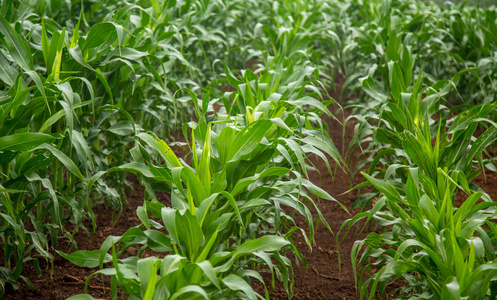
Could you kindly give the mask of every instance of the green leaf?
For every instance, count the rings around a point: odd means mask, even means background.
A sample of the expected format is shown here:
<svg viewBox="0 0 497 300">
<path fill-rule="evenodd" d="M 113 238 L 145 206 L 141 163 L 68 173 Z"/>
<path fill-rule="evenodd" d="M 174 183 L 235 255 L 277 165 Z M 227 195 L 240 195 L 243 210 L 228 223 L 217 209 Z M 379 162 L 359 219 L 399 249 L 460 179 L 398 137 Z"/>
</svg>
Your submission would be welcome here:
<svg viewBox="0 0 497 300">
<path fill-rule="evenodd" d="M 121 136 L 125 136 L 130 135 L 135 133 L 135 129 L 133 125 L 128 122 L 130 121 L 119 121 L 107 129 L 109 131 L 113 133 Z"/>
<path fill-rule="evenodd" d="M 227 156 L 227 162 L 234 162 L 239 160 L 243 156 L 250 153 L 257 147 L 264 136 L 267 130 L 272 126 L 272 122 L 269 120 L 260 120 L 252 123 L 248 125 L 239 132 L 236 135 L 228 151 Z"/>
<path fill-rule="evenodd" d="M 210 262 L 207 260 L 206 260 L 196 264 L 202 269 L 204 273 L 209 279 L 219 290 L 221 289 L 219 283 L 219 281 L 217 277 L 214 269 Z"/>
<path fill-rule="evenodd" d="M 231 196 L 235 197 L 243 191 L 247 186 L 256 181 L 265 177 L 266 177 L 274 176 L 281 177 L 289 173 L 291 169 L 279 167 L 270 167 L 264 171 L 260 174 L 249 177 L 244 178 L 237 181 L 234 187 L 231 192 Z"/>
<path fill-rule="evenodd" d="M 366 93 L 374 99 L 382 103 L 387 102 L 385 101 L 389 98 L 387 96 L 379 92 L 373 79 L 369 76 L 361 78 L 359 80 L 363 89 Z"/>
<path fill-rule="evenodd" d="M 95 69 L 89 65 L 85 59 L 84 58 L 82 52 L 81 54 L 81 50 L 77 44 L 75 47 L 68 49 L 69 53 L 73 59 L 77 62 L 82 66 L 92 71 L 95 71 Z"/>
<path fill-rule="evenodd" d="M 402 134 L 403 141 L 402 145 L 407 154 L 412 161 L 415 165 L 420 167 L 422 171 L 431 178 L 436 178 L 436 170 L 438 162 L 436 158 L 432 152 L 432 146 L 425 143 L 422 143 L 421 138 L 419 139 L 410 132 L 404 131 Z"/>
<path fill-rule="evenodd" d="M 33 149 L 45 143 L 49 143 L 56 139 L 52 136 L 47 134 L 32 132 L 29 133 L 22 133 L 16 134 L 0 137 L 0 151 L 4 150 L 19 151 L 28 151 Z"/>
<path fill-rule="evenodd" d="M 161 232 L 154 230 L 147 230 L 143 233 L 146 235 L 147 239 L 147 243 L 151 250 L 158 252 L 167 252 L 172 250 L 171 245 L 171 241 L 170 237 Z"/>
<path fill-rule="evenodd" d="M 199 295 L 204 297 L 204 299 L 209 299 L 209 298 L 205 290 L 199 286 L 194 285 L 191 285 L 183 287 L 171 296 L 170 299 L 176 299 L 183 295 L 191 293 L 194 293 L 199 294 Z"/>
<path fill-rule="evenodd" d="M 317 108 L 321 113 L 325 113 L 329 116 L 333 116 L 333 115 L 324 104 L 320 101 L 314 98 L 307 96 L 298 99 L 291 102 L 290 103 L 294 105 L 298 105 L 298 106 L 302 107 L 305 105 L 309 105 L 309 106 Z"/>
<path fill-rule="evenodd" d="M 200 246 L 204 241 L 204 237 L 197 217 L 193 215 L 188 209 L 182 215 L 177 210 L 175 220 L 175 226 L 178 237 L 180 240 L 183 247 L 185 247 L 186 252 L 186 256 L 190 259 L 191 262 L 195 262 L 196 258 L 199 253 L 201 248 Z"/>
<path fill-rule="evenodd" d="M 255 207 L 269 205 L 271 205 L 272 204 L 268 201 L 264 199 L 260 198 L 254 198 L 244 203 L 242 207 L 240 207 L 240 211 L 244 210 L 245 209 L 249 209 Z"/>
<path fill-rule="evenodd" d="M 157 281 L 157 269 L 156 264 L 158 260 L 156 257 L 152 256 L 153 257 L 148 257 L 138 260 L 137 265 L 137 272 L 140 279 L 141 290 L 146 292 L 144 296 L 142 300 L 151 300 L 155 290 L 155 285 Z"/>
<path fill-rule="evenodd" d="M 5 16 L 0 15 L 0 32 L 3 36 L 3 40 L 7 48 L 15 61 L 24 71 L 33 70 L 34 68 L 33 56 L 30 51 L 28 43 L 17 34 L 14 29 L 4 17 Z"/>
<path fill-rule="evenodd" d="M 244 280 L 240 277 L 234 274 L 230 274 L 221 280 L 229 289 L 236 291 L 242 291 L 249 299 L 253 300 L 257 299 L 257 297 L 256 293 L 250 285 Z"/>
<path fill-rule="evenodd" d="M 377 189 L 381 192 L 391 201 L 393 201 L 397 203 L 403 203 L 403 202 L 398 191 L 391 185 L 386 182 L 377 179 L 363 172 L 360 173 Z"/>
<path fill-rule="evenodd" d="M 93 296 L 86 294 L 81 294 L 79 295 L 72 296 L 69 298 L 66 299 L 69 300 L 104 300 L 102 299 L 98 299 L 93 297 Z"/>
<path fill-rule="evenodd" d="M 149 53 L 147 52 L 139 51 L 132 48 L 124 47 L 124 48 L 113 50 L 109 55 L 109 57 L 114 56 L 120 56 L 129 60 L 134 60 L 138 61 L 143 57 L 149 55 Z"/>
<path fill-rule="evenodd" d="M 35 84 L 37 88 L 41 94 L 44 100 L 46 105 L 50 112 L 50 109 L 46 93 L 45 92 L 45 88 L 42 81 L 41 80 L 40 76 L 34 71 L 29 70 L 29 71 L 24 72 L 29 75 L 35 83 Z"/>
<path fill-rule="evenodd" d="M 75 164 L 69 157 L 59 150 L 48 144 L 44 144 L 36 148 L 37 149 L 45 149 L 51 152 L 68 170 L 82 181 L 86 183 L 86 181 L 84 177 L 81 173 L 80 171 Z"/>
<path fill-rule="evenodd" d="M 262 251 L 268 251 L 268 252 L 280 250 L 283 247 L 290 244 L 290 242 L 282 237 L 271 235 L 266 235 L 260 238 L 246 242 L 238 247 L 235 251 L 233 255 L 235 259 L 242 256 L 255 252 Z"/>
<path fill-rule="evenodd" d="M 107 42 L 111 42 L 116 39 L 117 35 L 115 26 L 111 23 L 98 23 L 92 27 L 87 35 L 85 43 L 83 49 L 85 50 L 91 48 L 97 47 Z"/>
<path fill-rule="evenodd" d="M 100 261 L 101 251 L 99 250 L 88 251 L 86 250 L 81 250 L 74 252 L 70 254 L 66 254 L 59 250 L 55 250 L 58 254 L 68 260 L 72 263 L 80 267 L 95 268 L 99 266 Z M 110 254 L 106 254 L 105 257 L 104 262 L 109 262 L 113 260 Z"/>
<path fill-rule="evenodd" d="M 105 77 L 102 72 L 98 67 L 95 71 L 97 77 L 102 83 L 111 100 L 111 103 L 113 100 L 113 94 L 111 89 Z"/>
<path fill-rule="evenodd" d="M 19 74 L 16 69 L 9 64 L 2 54 L 1 52 L 0 55 L 0 80 L 1 80 L 5 83 L 10 86 L 13 86 Z"/>
<path fill-rule="evenodd" d="M 195 167 L 197 175 L 206 192 L 207 195 L 211 194 L 211 184 L 212 186 L 210 165 L 211 157 L 211 126 L 208 126 L 204 142 L 201 158 L 198 166 Z"/>
<path fill-rule="evenodd" d="M 147 133 L 141 133 L 137 135 L 137 136 L 144 141 L 151 147 L 159 153 L 166 162 L 169 168 L 182 167 L 182 165 L 177 157 L 172 150 L 163 140 L 155 138 L 151 135 Z"/>
<path fill-rule="evenodd" d="M 468 163 L 476 155 L 482 151 L 491 144 L 492 141 L 494 140 L 497 133 L 497 127 L 490 127 L 478 137 L 474 143 L 472 144 L 470 152 L 468 156 L 467 155 L 468 161 Z"/>
<path fill-rule="evenodd" d="M 46 120 L 42 126 L 39 131 L 40 133 L 44 133 L 54 124 L 64 116 L 65 116 L 65 113 L 64 109 L 62 109 L 55 113 L 54 113 L 47 119 Z"/>
<path fill-rule="evenodd" d="M 446 300 L 458 300 L 460 299 L 459 284 L 456 277 L 451 277 L 446 280 L 446 281 L 443 287 L 442 292 L 441 299 Z"/>
<path fill-rule="evenodd" d="M 407 91 L 404 85 L 404 77 L 401 69 L 398 63 L 397 63 L 390 61 L 388 64 L 389 72 L 390 88 L 391 86 L 392 96 L 398 101 L 402 100 L 401 99 L 401 93 L 405 92 Z"/>
</svg>

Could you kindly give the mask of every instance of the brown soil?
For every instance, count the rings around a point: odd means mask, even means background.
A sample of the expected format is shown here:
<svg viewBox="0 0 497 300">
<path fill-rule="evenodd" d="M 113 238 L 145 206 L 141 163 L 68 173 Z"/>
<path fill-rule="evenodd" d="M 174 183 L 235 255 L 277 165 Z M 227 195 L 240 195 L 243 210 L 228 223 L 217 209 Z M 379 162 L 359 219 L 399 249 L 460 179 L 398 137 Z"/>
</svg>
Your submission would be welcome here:
<svg viewBox="0 0 497 300">
<path fill-rule="evenodd" d="M 294 299 L 360 299 L 355 286 L 350 255 L 353 244 L 357 240 L 365 238 L 368 232 L 360 233 L 353 229 L 343 240 L 343 232 L 339 238 L 339 250 L 336 245 L 336 235 L 344 221 L 352 216 L 344 210 L 337 203 L 321 200 L 321 209 L 324 216 L 330 225 L 334 234 L 330 233 L 322 224 L 316 232 L 316 243 L 311 253 L 306 245 L 300 243 L 299 248 L 308 260 L 307 270 L 301 268 L 296 270 L 296 276 L 294 292 Z M 350 177 L 350 170 L 344 171 L 338 168 L 332 176 L 328 173 L 324 163 L 318 162 L 317 167 L 321 174 L 322 178 L 315 172 L 310 175 L 310 180 L 317 184 L 345 206 L 353 215 L 359 211 L 351 211 L 352 205 L 356 198 L 356 192 L 341 195 L 361 181 L 361 174 L 352 179 Z M 328 123 L 331 135 L 338 149 L 342 149 L 342 138 L 343 126 L 338 122 L 328 117 L 323 119 Z M 354 124 L 349 122 L 346 126 L 345 146 L 349 144 L 353 134 Z M 270 299 L 287 299 L 283 290 L 276 294 Z M 348 167 L 352 170 L 356 162 L 349 162 Z M 337 250 L 341 253 L 341 270 L 340 265 Z"/>
</svg>

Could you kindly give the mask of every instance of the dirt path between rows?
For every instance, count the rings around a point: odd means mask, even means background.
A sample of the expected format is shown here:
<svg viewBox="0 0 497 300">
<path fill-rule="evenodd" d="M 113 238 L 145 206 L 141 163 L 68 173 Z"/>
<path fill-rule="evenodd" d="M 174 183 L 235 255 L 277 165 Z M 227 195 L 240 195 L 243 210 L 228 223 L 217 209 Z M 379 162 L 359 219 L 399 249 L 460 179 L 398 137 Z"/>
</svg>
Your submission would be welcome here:
<svg viewBox="0 0 497 300">
<path fill-rule="evenodd" d="M 341 256 L 341 270 L 339 270 L 339 259 L 335 239 L 338 232 L 343 222 L 351 216 L 337 204 L 331 201 L 321 200 L 321 209 L 324 216 L 331 227 L 334 234 L 320 224 L 315 236 L 316 242 L 311 253 L 304 241 L 298 243 L 298 248 L 307 259 L 308 264 L 307 269 L 301 268 L 295 268 L 294 299 L 338 299 L 343 300 L 360 299 L 356 290 L 350 257 L 351 250 L 354 242 L 365 237 L 366 233 L 359 234 L 353 229 L 345 239 L 340 238 L 339 249 Z M 325 190 L 350 211 L 356 196 L 355 192 L 343 194 L 353 186 L 361 181 L 361 175 L 356 175 L 352 181 L 350 174 L 355 162 L 348 161 L 347 166 L 350 170 L 343 171 L 340 167 L 330 175 L 324 162 L 312 159 L 320 173 L 314 172 L 310 173 L 310 180 Z M 322 119 L 328 124 L 331 136 L 338 149 L 342 150 L 343 115 L 337 114 L 339 122 L 327 116 Z M 276 292 L 270 289 L 270 299 L 288 299 L 282 285 L 277 286 Z M 350 123 L 345 126 L 345 150 L 353 135 L 354 124 Z M 303 226 L 304 222 L 303 218 L 298 219 L 299 225 Z M 335 164 L 330 162 L 334 171 Z M 345 118 L 350 112 L 345 111 Z M 353 210 L 352 214 L 357 212 Z"/>
</svg>

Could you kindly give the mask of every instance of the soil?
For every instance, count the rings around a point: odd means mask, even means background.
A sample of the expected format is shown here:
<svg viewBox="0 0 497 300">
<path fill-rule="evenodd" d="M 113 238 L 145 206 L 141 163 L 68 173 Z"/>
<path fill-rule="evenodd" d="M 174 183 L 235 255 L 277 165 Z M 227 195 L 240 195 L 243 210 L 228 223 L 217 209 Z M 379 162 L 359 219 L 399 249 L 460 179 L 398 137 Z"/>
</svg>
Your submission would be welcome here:
<svg viewBox="0 0 497 300">
<path fill-rule="evenodd" d="M 297 247 L 306 257 L 308 264 L 307 269 L 295 267 L 294 299 L 360 299 L 355 287 L 353 272 L 350 259 L 351 249 L 355 241 L 363 238 L 367 235 L 368 231 L 360 233 L 352 229 L 345 239 L 339 238 L 339 250 L 341 254 L 341 271 L 335 239 L 342 223 L 358 211 L 350 211 L 356 196 L 355 192 L 342 194 L 361 181 L 360 174 L 351 179 L 349 174 L 356 162 L 352 161 L 347 162 L 347 173 L 338 167 L 332 177 L 328 172 L 326 166 L 322 161 L 315 160 L 316 166 L 321 175 L 316 172 L 310 173 L 310 180 L 325 190 L 337 200 L 347 207 L 351 214 L 345 212 L 337 203 L 321 200 L 321 209 L 334 234 L 330 233 L 322 224 L 318 227 L 315 238 L 317 242 L 311 252 L 302 240 Z M 70 263 L 52 251 L 55 257 L 53 271 L 46 264 L 41 277 L 37 276 L 33 264 L 28 263 L 22 273 L 34 283 L 35 290 L 31 290 L 26 284 L 22 282 L 20 291 L 7 293 L 4 299 L 66 299 L 71 296 L 83 293 L 86 279 L 96 269 L 80 268 Z M 117 222 L 113 224 L 113 212 L 101 207 L 95 209 L 98 227 L 95 235 L 89 236 L 82 231 L 76 234 L 74 238 L 77 242 L 80 249 L 91 250 L 99 249 L 106 237 L 110 235 L 122 235 L 128 228 L 140 224 L 136 214 L 136 208 L 143 204 L 144 192 L 136 177 L 131 176 L 127 178 L 134 186 L 134 192 L 127 190 L 127 202 L 122 214 Z M 108 279 L 102 283 L 100 277 L 94 277 L 91 281 L 87 292 L 97 298 L 110 299 L 109 284 Z M 475 183 L 481 186 L 493 199 L 497 199 L 496 185 L 492 185 L 497 179 L 497 174 L 488 172 L 486 182 L 481 175 L 476 179 Z M 341 124 L 328 116 L 322 119 L 327 122 L 330 130 L 330 134 L 335 142 L 338 149 L 342 149 L 342 136 L 343 128 Z M 281 284 L 277 283 L 275 289 L 272 289 L 270 276 L 264 276 L 269 290 L 270 299 L 288 299 L 286 293 Z M 353 134 L 354 125 L 350 121 L 346 126 L 344 143 L 348 145 Z M 66 253 L 74 251 L 68 242 L 61 242 L 58 249 Z M 166 203 L 168 199 L 167 195 L 161 194 L 158 199 Z M 256 289 L 263 294 L 262 287 L 254 284 Z M 304 220 L 298 220 L 303 227 Z M 350 112 L 345 111 L 345 117 Z M 352 155 L 353 160 L 357 155 Z"/>
</svg>

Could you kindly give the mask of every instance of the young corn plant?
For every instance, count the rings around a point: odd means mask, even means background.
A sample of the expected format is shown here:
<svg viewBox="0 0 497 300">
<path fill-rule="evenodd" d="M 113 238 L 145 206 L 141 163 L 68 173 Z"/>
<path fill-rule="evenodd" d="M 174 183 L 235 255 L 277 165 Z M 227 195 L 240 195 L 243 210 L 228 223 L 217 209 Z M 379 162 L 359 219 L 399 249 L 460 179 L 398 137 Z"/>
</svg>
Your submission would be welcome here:
<svg viewBox="0 0 497 300">
<path fill-rule="evenodd" d="M 413 86 L 408 89 L 407 84 L 413 80 L 407 75 L 401 63 L 391 62 L 389 66 L 389 77 L 391 96 L 378 89 L 371 76 L 362 79 L 362 85 L 367 94 L 377 101 L 377 108 L 365 116 L 358 116 L 358 129 L 351 145 L 369 143 L 366 153 L 371 156 L 356 167 L 356 171 L 370 162 L 368 173 L 380 172 L 386 180 L 391 177 L 398 178 L 403 185 L 406 181 L 406 168 L 412 164 L 419 166 L 426 175 L 436 180 L 436 169 L 440 167 L 463 172 L 470 181 L 486 169 L 495 170 L 491 158 L 484 159 L 483 155 L 488 147 L 492 145 L 497 133 L 497 128 L 492 120 L 495 104 L 477 105 L 459 113 L 458 108 L 449 109 L 445 105 L 444 98 L 459 81 L 462 75 L 472 70 L 462 70 L 451 80 L 442 80 L 430 87 L 422 87 L 423 73 L 419 74 Z M 369 193 L 358 202 L 364 204 L 371 200 Z M 478 129 L 484 129 L 483 133 L 477 137 L 474 136 Z M 351 118 L 357 118 L 354 114 Z"/>
<path fill-rule="evenodd" d="M 171 189 L 171 208 L 157 201 L 147 202 L 136 211 L 146 230 L 161 236 L 162 251 L 171 251 L 187 264 L 170 276 L 178 281 L 168 280 L 162 275 L 157 280 L 168 284 L 159 286 L 155 292 L 176 296 L 188 286 L 197 286 L 213 297 L 231 297 L 239 292 L 250 298 L 255 298 L 256 294 L 246 281 L 251 277 L 263 281 L 258 272 L 250 271 L 255 266 L 263 264 L 283 282 L 291 295 L 291 263 L 284 253 L 289 250 L 302 258 L 295 246 L 286 247 L 284 252 L 272 252 L 290 244 L 292 233 L 300 229 L 309 243 L 306 233 L 296 225 L 292 217 L 281 210 L 280 206 L 288 206 L 304 215 L 308 221 L 312 236 L 313 221 L 309 210 L 298 198 L 305 197 L 308 201 L 312 201 L 299 186 L 303 186 L 320 195 L 324 192 L 309 182 L 302 180 L 298 173 L 293 173 L 301 179 L 293 181 L 285 176 L 292 170 L 286 168 L 271 166 L 270 162 L 276 151 L 276 145 L 260 143 L 273 124 L 267 120 L 259 120 L 248 125 L 240 131 L 228 126 L 223 126 L 214 143 L 211 130 L 207 128 L 201 153 L 193 148 L 193 166 L 183 165 L 165 143 L 147 134 L 138 135 L 144 144 L 131 151 L 137 162 L 119 168 L 138 173 L 142 179 L 151 179 L 155 182 L 154 189 Z M 126 242 L 119 253 L 114 253 L 114 271 L 102 271 L 103 273 L 116 272 L 117 280 L 124 292 L 139 298 L 143 297 L 144 289 L 129 290 L 131 283 L 126 283 L 119 273 L 132 266 L 121 266 L 115 262 L 126 248 L 135 244 L 144 244 L 143 250 L 149 248 L 157 252 L 158 247 L 152 247 L 142 239 Z M 64 256 L 77 264 L 88 267 L 78 257 L 99 257 L 102 264 L 112 242 L 103 244 L 101 252 L 81 251 Z M 150 155 L 145 150 L 146 145 L 157 151 L 165 162 L 162 167 L 150 159 Z M 201 133 L 196 130 L 192 138 L 196 140 Z M 206 280 L 214 289 L 203 287 Z M 130 232 L 144 232 L 140 229 L 132 228 Z M 158 229 L 165 229 L 169 234 L 161 234 Z M 187 288 L 188 297 L 192 297 L 192 290 Z M 163 224 L 158 223 L 154 218 L 162 218 Z M 126 234 L 118 241 L 127 241 Z M 127 260 L 120 260 L 120 264 L 127 264 Z M 287 230 L 287 223 L 294 226 Z M 275 266 L 271 258 L 279 263 Z M 137 161 L 147 161 L 146 165 Z M 226 277 L 218 282 L 217 278 Z"/>
<path fill-rule="evenodd" d="M 359 286 L 361 297 L 371 299 L 385 294 L 386 287 L 400 278 L 406 282 L 394 292 L 397 298 L 402 299 L 413 297 L 424 299 L 482 299 L 495 297 L 496 287 L 494 276 L 497 272 L 497 268 L 493 246 L 494 236 L 495 203 L 479 192 L 472 193 L 467 184 L 467 180 L 461 171 L 436 170 L 438 177 L 434 180 L 423 174 L 419 168 L 410 168 L 404 196 L 399 193 L 395 186 L 383 180 L 376 179 L 364 173 L 365 178 L 380 192 L 380 197 L 371 210 L 359 214 L 343 224 L 342 229 L 352 226 L 362 220 L 373 221 L 387 230 L 381 233 L 370 233 L 366 238 L 355 243 L 352 252 L 352 262 L 355 270 L 357 265 L 356 282 Z M 454 194 L 457 189 L 463 190 L 469 196 L 459 208 L 454 207 Z"/>
<path fill-rule="evenodd" d="M 256 40 L 252 42 L 263 52 L 262 56 L 266 58 L 266 67 L 279 72 L 286 71 L 297 70 L 304 63 L 320 71 L 320 79 L 328 86 L 332 84 L 333 66 L 334 61 L 330 58 L 330 54 L 338 40 L 327 19 L 328 3 L 317 1 L 293 1 L 291 2 L 274 2 L 270 11 L 273 16 L 269 18 L 261 18 L 255 28 L 261 33 L 254 36 Z"/>
<path fill-rule="evenodd" d="M 163 229 L 167 229 L 168 235 L 161 233 L 157 221 L 153 229 L 144 230 L 134 227 L 120 237 L 109 237 L 104 243 L 99 251 L 80 251 L 64 256 L 79 266 L 88 267 L 95 267 L 106 262 L 112 262 L 113 267 L 94 272 L 93 276 L 99 274 L 112 276 L 112 299 L 116 298 L 117 286 L 132 299 L 170 299 L 241 298 L 256 299 L 257 295 L 246 281 L 249 278 L 254 278 L 263 282 L 262 278 L 257 272 L 246 270 L 247 266 L 270 262 L 272 258 L 285 265 L 277 251 L 291 243 L 282 237 L 267 235 L 257 239 L 247 241 L 235 249 L 229 248 L 222 251 L 215 251 L 219 246 L 218 230 L 223 232 L 230 223 L 231 214 L 221 214 L 218 220 L 209 219 L 206 211 L 197 210 L 194 215 L 187 208 L 182 214 L 178 209 L 162 206 L 160 212 L 164 225 Z M 125 259 L 118 258 L 129 246 L 142 245 L 139 256 Z M 157 252 L 166 252 L 163 260 L 154 256 L 145 258 L 139 257 L 147 248 Z M 271 264 L 272 271 L 282 267 Z M 113 247 L 119 244 L 119 252 Z M 106 253 L 112 248 L 112 256 Z M 152 211 L 161 207 L 154 205 Z"/>
<path fill-rule="evenodd" d="M 325 115 L 335 118 L 328 108 L 329 105 L 336 104 L 335 100 L 323 100 L 323 96 L 319 87 L 321 83 L 318 79 L 318 70 L 308 65 L 300 67 L 290 68 L 284 71 L 259 70 L 258 74 L 249 69 L 242 71 L 239 77 L 233 74 L 227 67 L 225 68 L 226 80 L 235 91 L 231 92 L 225 92 L 221 97 L 210 100 L 204 98 L 202 111 L 205 118 L 212 118 L 233 120 L 241 124 L 249 124 L 258 120 L 269 120 L 273 123 L 270 138 L 279 140 L 278 150 L 292 169 L 299 169 L 307 178 L 307 166 L 312 164 L 308 159 L 308 155 L 315 155 L 324 161 L 327 165 L 331 174 L 331 168 L 327 156 L 328 155 L 339 165 L 342 158 L 328 134 L 327 124 L 321 120 L 321 115 Z M 223 105 L 218 111 L 213 110 L 211 106 L 222 101 Z M 201 101 L 192 100 L 197 104 Z M 199 108 L 196 114 L 201 114 Z"/>
<path fill-rule="evenodd" d="M 9 62 L 4 57 L 2 79 L 7 86 L 6 91 L 2 96 L 0 114 L 0 145 L 1 157 L 0 172 L 2 195 L 2 202 L 0 209 L 2 215 L 1 236 L 5 263 L 2 273 L 2 288 L 4 278 L 16 288 L 24 263 L 32 260 L 38 272 L 40 271 L 38 258 L 49 260 L 53 258 L 49 251 L 49 244 L 56 245 L 60 233 L 71 240 L 71 233 L 65 230 L 66 218 L 65 209 L 72 213 L 72 221 L 76 224 L 76 228 L 81 225 L 81 219 L 88 213 L 88 206 L 78 194 L 84 193 L 86 181 L 92 163 L 88 149 L 88 145 L 81 132 L 78 120 L 79 112 L 91 102 L 82 102 L 70 85 L 72 81 L 85 82 L 73 77 L 60 80 L 58 67 L 61 59 L 57 54 L 60 50 L 61 40 L 53 41 L 52 57 L 54 66 L 46 78 L 36 71 L 33 57 L 26 41 L 3 16 L 0 16 L 0 30 L 3 39 L 2 50 L 9 51 Z M 19 70 L 10 65 L 11 61 L 18 65 Z"/>
<path fill-rule="evenodd" d="M 356 242 L 352 255 L 353 264 L 358 266 L 357 281 L 362 297 L 372 298 L 385 295 L 387 286 L 398 278 L 402 278 L 406 283 L 394 293 L 396 298 L 449 299 L 482 299 L 495 297 L 493 278 L 495 274 L 492 225 L 488 226 L 494 218 L 495 209 L 492 201 L 477 186 L 467 184 L 486 169 L 494 170 L 491 155 L 485 151 L 495 140 L 497 129 L 493 121 L 495 108 L 486 98 L 493 93 L 493 87 L 486 87 L 474 106 L 449 107 L 455 95 L 468 99 L 465 88 L 468 78 L 477 78 L 479 86 L 483 84 L 480 70 L 454 65 L 447 68 L 443 66 L 449 61 L 463 61 L 449 54 L 450 43 L 436 49 L 436 45 L 449 36 L 444 32 L 429 35 L 429 31 L 437 30 L 438 24 L 429 21 L 420 24 L 424 17 L 418 15 L 409 22 L 399 22 L 400 18 L 409 18 L 410 10 L 401 17 L 391 2 L 379 3 L 368 1 L 364 3 L 361 18 L 375 25 L 356 29 L 358 46 L 376 60 L 374 64 L 363 64 L 363 60 L 358 60 L 356 77 L 365 76 L 358 81 L 367 99 L 366 110 L 351 117 L 359 121 L 352 146 L 367 144 L 367 153 L 372 157 L 357 167 L 356 171 L 371 162 L 368 174 L 364 173 L 367 182 L 360 186 L 372 185 L 380 193 L 370 193 L 361 198 L 360 204 L 370 203 L 371 209 L 358 215 L 343 224 L 342 231 L 364 220 L 368 223 L 374 220 L 379 226 L 379 233 L 372 233 L 364 240 Z M 459 188 L 470 195 L 461 207 L 454 209 L 454 195 Z M 416 48 L 414 41 L 419 45 L 433 38 L 441 38 L 437 43 L 429 43 L 429 54 Z M 421 24 L 430 30 L 412 35 L 412 29 Z M 429 65 L 415 67 L 418 61 L 431 61 Z M 441 74 L 450 74 L 451 80 L 439 80 Z M 410 9 L 419 8 L 420 4 L 411 3 Z M 417 79 L 413 85 L 414 71 L 418 72 Z M 401 7 L 410 1 L 395 3 Z M 431 12 L 440 12 L 436 6 Z M 487 58 L 485 66 L 490 66 Z M 411 29 L 402 28 L 406 25 Z"/>
</svg>

